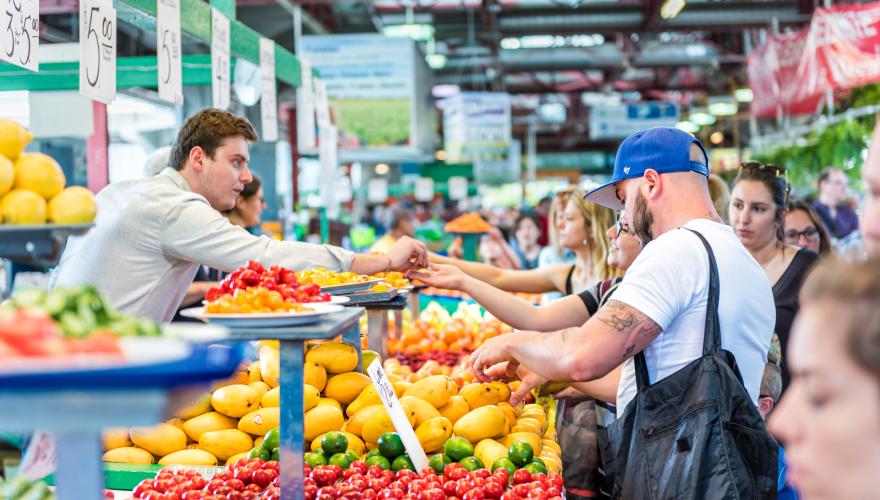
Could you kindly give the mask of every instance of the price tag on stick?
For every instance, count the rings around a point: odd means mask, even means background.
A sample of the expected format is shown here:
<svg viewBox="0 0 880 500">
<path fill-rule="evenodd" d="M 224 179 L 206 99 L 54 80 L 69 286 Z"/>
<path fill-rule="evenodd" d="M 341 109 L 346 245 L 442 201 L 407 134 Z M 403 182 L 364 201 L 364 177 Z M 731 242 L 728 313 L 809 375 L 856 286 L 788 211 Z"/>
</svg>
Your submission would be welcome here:
<svg viewBox="0 0 880 500">
<path fill-rule="evenodd" d="M 212 67 L 212 100 L 214 108 L 228 109 L 230 102 L 230 20 L 216 9 L 212 7 L 212 43 L 211 47 Z"/>
<path fill-rule="evenodd" d="M 368 368 L 368 373 L 391 420 L 405 447 L 408 455 L 418 472 L 428 466 L 428 460 L 424 450 L 418 440 L 412 427 L 409 422 L 395 393 L 393 386 L 385 374 L 379 360 L 374 360 Z"/>
<path fill-rule="evenodd" d="M 0 0 L 2 21 L 0 39 L 0 59 L 32 71 L 38 71 L 38 58 L 37 53 L 39 45 L 39 0 Z"/>
<path fill-rule="evenodd" d="M 116 11 L 109 0 L 80 0 L 80 60 L 79 83 L 80 93 L 87 97 L 106 104 L 111 104 L 116 98 L 116 50 L 117 44 Z"/>
<path fill-rule="evenodd" d="M 160 99 L 176 104 L 183 103 L 182 80 L 180 10 L 179 0 L 157 0 L 157 31 L 158 85 Z"/>
<path fill-rule="evenodd" d="M 278 125 L 276 95 L 275 66 L 275 44 L 271 39 L 260 38 L 260 66 L 262 81 L 261 112 L 262 136 L 262 140 L 268 142 L 277 141 L 278 137 Z"/>
</svg>

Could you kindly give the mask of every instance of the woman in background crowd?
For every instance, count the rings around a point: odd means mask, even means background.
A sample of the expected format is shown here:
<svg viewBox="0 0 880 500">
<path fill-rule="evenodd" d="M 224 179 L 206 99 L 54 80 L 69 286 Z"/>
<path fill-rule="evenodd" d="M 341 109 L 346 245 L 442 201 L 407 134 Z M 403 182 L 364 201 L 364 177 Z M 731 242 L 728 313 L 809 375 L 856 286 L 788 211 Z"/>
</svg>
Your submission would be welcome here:
<svg viewBox="0 0 880 500">
<path fill-rule="evenodd" d="M 786 244 L 784 240 L 784 226 L 787 191 L 787 184 L 783 175 L 785 170 L 780 167 L 753 162 L 743 164 L 733 186 L 730 204 L 730 222 L 740 240 L 753 257 L 762 267 L 772 287 L 776 309 L 776 323 L 774 331 L 778 335 L 784 352 L 787 345 L 791 324 L 798 310 L 798 294 L 804 279 L 819 256 L 811 251 Z M 783 392 L 788 385 L 789 374 L 784 359 L 782 369 Z"/>
<path fill-rule="evenodd" d="M 812 251 L 826 258 L 833 255 L 833 249 L 830 237 L 812 205 L 802 200 L 794 200 L 789 203 L 785 218 L 785 242 L 790 245 L 798 246 Z"/>
<path fill-rule="evenodd" d="M 571 187 L 557 192 L 553 197 L 549 208 L 548 217 L 549 221 L 548 230 L 548 245 L 541 250 L 538 261 L 538 267 L 542 267 L 554 264 L 572 264 L 575 258 L 573 253 L 559 243 L 559 227 L 563 221 L 564 211 L 573 190 Z M 562 297 L 562 292 L 548 292 L 542 295 L 542 302 L 545 303 Z"/>
<path fill-rule="evenodd" d="M 533 213 L 521 213 L 514 224 L 514 238 L 512 247 L 518 258 L 520 269 L 536 269 L 539 265 L 539 258 L 542 248 L 539 244 L 539 239 L 541 235 L 541 222 L 539 217 Z"/>
</svg>

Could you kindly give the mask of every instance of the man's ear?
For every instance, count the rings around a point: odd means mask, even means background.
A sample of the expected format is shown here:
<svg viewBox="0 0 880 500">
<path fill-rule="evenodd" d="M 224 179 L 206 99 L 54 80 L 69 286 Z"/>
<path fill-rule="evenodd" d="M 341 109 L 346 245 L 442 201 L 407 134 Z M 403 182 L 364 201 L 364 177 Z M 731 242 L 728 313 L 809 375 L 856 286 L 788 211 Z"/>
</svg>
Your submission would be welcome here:
<svg viewBox="0 0 880 500">
<path fill-rule="evenodd" d="M 188 163 L 191 164 L 196 172 L 202 172 L 205 167 L 204 162 L 207 155 L 201 147 L 197 146 L 191 149 L 188 156 Z"/>
<path fill-rule="evenodd" d="M 770 397 L 760 397 L 758 400 L 759 413 L 766 418 L 773 409 L 775 405 L 773 399 Z"/>
<path fill-rule="evenodd" d="M 662 180 L 660 175 L 655 169 L 647 169 L 644 173 L 642 187 L 644 188 L 643 195 L 646 199 L 655 199 L 662 193 Z"/>
</svg>

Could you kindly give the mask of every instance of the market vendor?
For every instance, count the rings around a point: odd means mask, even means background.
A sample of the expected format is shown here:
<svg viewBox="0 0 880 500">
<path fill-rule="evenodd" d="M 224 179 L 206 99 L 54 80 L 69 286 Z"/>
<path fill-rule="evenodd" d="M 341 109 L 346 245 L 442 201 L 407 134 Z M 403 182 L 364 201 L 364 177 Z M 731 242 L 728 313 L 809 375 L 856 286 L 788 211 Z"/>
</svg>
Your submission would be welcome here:
<svg viewBox="0 0 880 500">
<path fill-rule="evenodd" d="M 52 279 L 51 286 L 71 286 L 86 283 L 92 283 L 122 312 L 162 321 L 170 320 L 183 298 L 200 264 L 230 272 L 252 260 L 268 265 L 275 264 L 298 270 L 319 266 L 335 270 L 349 270 L 363 275 L 427 265 L 427 252 L 424 244 L 403 236 L 385 254 L 358 254 L 333 246 L 273 240 L 265 236 L 255 236 L 229 222 L 220 212 L 234 207 L 238 196 L 253 177 L 249 169 L 249 143 L 257 141 L 256 131 L 247 119 L 222 110 L 209 108 L 200 111 L 185 121 L 172 148 L 168 166 L 160 175 L 146 179 L 113 183 L 100 191 L 96 197 L 98 213 L 94 228 L 83 236 L 70 239 Z"/>
</svg>

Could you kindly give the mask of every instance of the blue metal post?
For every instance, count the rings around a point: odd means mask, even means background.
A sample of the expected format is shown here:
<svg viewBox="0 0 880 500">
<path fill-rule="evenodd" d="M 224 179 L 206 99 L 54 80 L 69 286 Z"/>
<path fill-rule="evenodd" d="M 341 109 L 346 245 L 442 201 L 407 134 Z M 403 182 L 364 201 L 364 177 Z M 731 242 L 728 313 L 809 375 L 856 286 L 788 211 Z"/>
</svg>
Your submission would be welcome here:
<svg viewBox="0 0 880 500">
<path fill-rule="evenodd" d="M 80 432 L 72 431 L 54 433 L 56 448 L 56 495 L 59 500 L 95 500 L 103 498 L 104 480 L 103 472 L 101 435 L 97 432 L 84 431 Z"/>
<path fill-rule="evenodd" d="M 363 367 L 362 344 L 361 340 L 360 327 L 357 321 L 355 325 L 343 333 L 342 337 L 344 342 L 355 347 L 358 357 L 358 365 L 357 370 L 362 372 L 364 367 Z"/>
<path fill-rule="evenodd" d="M 281 427 L 279 452 L 280 458 L 281 498 L 299 500 L 304 498 L 304 430 L 303 391 L 304 377 L 303 370 L 304 342 L 300 340 L 280 340 L 280 388 Z"/>
</svg>

